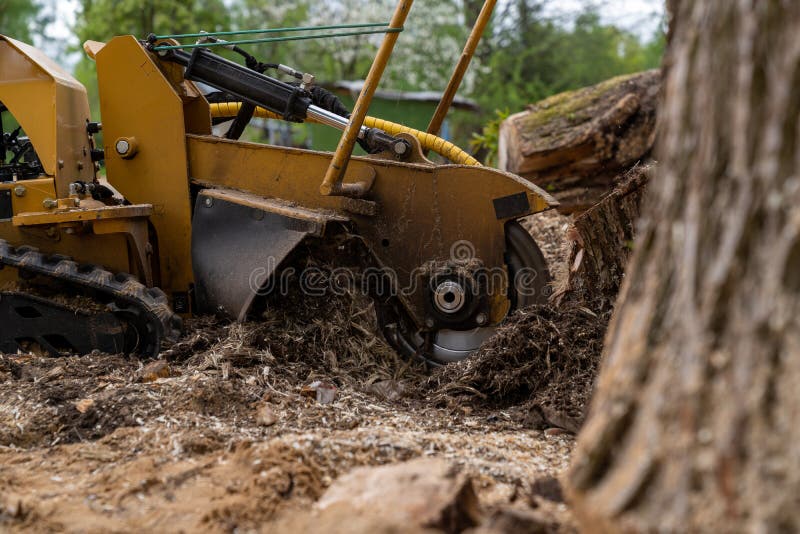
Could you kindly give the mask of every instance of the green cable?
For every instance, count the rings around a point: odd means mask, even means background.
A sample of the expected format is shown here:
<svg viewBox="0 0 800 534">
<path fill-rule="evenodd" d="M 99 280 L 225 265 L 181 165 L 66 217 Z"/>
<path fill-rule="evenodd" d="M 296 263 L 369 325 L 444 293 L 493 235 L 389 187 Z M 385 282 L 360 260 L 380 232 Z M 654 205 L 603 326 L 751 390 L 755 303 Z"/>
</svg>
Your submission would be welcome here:
<svg viewBox="0 0 800 534">
<path fill-rule="evenodd" d="M 355 24 L 346 24 L 322 26 L 277 28 L 249 30 L 191 33 L 183 34 L 161 35 L 154 36 L 157 39 L 169 39 L 194 38 L 208 36 L 223 36 L 266 33 L 292 32 L 314 30 L 348 29 L 370 27 L 388 26 L 388 23 L 359 23 Z"/>
<path fill-rule="evenodd" d="M 330 37 L 337 37 L 384 33 L 398 33 L 403 31 L 403 27 L 399 28 L 388 28 L 377 30 L 354 32 L 333 33 L 313 35 L 278 37 L 232 41 L 171 45 L 165 45 L 153 47 L 152 50 L 159 51 L 163 50 L 184 49 L 249 44 L 303 40 L 316 39 Z"/>
</svg>

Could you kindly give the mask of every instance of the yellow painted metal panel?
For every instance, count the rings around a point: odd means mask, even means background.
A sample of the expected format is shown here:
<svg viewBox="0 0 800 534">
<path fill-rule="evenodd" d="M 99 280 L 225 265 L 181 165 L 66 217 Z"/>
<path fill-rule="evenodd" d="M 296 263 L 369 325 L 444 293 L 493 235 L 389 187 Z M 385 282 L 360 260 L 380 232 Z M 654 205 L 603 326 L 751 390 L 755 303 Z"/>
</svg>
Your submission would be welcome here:
<svg viewBox="0 0 800 534">
<path fill-rule="evenodd" d="M 353 157 L 347 169 L 345 183 L 355 182 L 369 170 L 375 173 L 375 183 L 365 198 L 377 203 L 377 213 L 371 216 L 348 214 L 380 263 L 394 270 L 402 287 L 415 286 L 418 277 L 429 262 L 450 260 L 455 247 L 463 245 L 487 266 L 505 268 L 505 219 L 498 218 L 493 200 L 523 194 L 529 209 L 513 215 L 517 217 L 542 211 L 557 203 L 543 190 L 515 175 L 486 167 L 452 165 L 438 166 L 405 163 L 371 157 Z M 188 135 L 190 177 L 207 186 L 218 185 L 291 201 L 308 208 L 344 209 L 346 200 L 341 197 L 319 195 L 319 177 L 325 175 L 333 154 L 289 148 L 230 141 L 217 138 Z M 503 287 L 496 287 L 492 300 L 492 321 L 499 321 L 510 307 Z M 424 293 L 418 284 L 412 294 L 400 295 L 421 325 Z"/>
<path fill-rule="evenodd" d="M 187 166 L 183 101 L 150 56 L 131 35 L 111 39 L 96 55 L 101 109 L 103 121 L 108 182 L 134 204 L 150 203 L 154 206 L 151 220 L 157 234 L 161 267 L 160 280 L 162 288 L 169 292 L 188 290 L 193 279 L 191 264 L 191 212 Z M 135 139 L 137 150 L 135 156 L 126 160 L 115 152 L 115 139 L 124 138 Z"/>
<path fill-rule="evenodd" d="M 26 212 L 39 211 L 43 210 L 43 204 L 45 199 L 56 199 L 54 184 L 53 178 L 38 178 L 14 182 L 4 183 L 0 183 L 0 190 L 11 190 L 12 207 L 14 215 Z"/>
<path fill-rule="evenodd" d="M 86 131 L 86 122 L 91 118 L 85 88 L 76 80 L 34 47 L 0 35 L 0 99 L 9 109 L 31 140 L 47 175 L 56 177 L 56 188 L 59 196 L 67 196 L 70 182 L 77 180 L 90 181 L 94 176 L 94 168 L 90 154 L 90 141 Z"/>
</svg>

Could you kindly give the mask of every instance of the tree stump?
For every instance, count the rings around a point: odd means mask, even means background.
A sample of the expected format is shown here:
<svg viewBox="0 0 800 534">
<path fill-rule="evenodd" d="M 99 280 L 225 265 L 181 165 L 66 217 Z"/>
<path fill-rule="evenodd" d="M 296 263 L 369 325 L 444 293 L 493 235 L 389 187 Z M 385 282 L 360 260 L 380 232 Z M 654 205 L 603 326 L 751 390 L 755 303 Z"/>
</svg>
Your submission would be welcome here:
<svg viewBox="0 0 800 534">
<path fill-rule="evenodd" d="M 498 150 L 499 167 L 528 179 L 552 194 L 561 202 L 560 211 L 567 213 L 588 208 L 596 202 L 613 187 L 614 181 L 619 174 L 637 163 L 648 159 L 655 139 L 656 107 L 660 86 L 660 73 L 656 69 L 636 74 L 617 77 L 590 87 L 557 95 L 530 106 L 527 110 L 511 116 L 500 125 Z"/>
<path fill-rule="evenodd" d="M 563 295 L 572 294 L 587 302 L 600 298 L 613 302 L 617 295 L 629 257 L 633 248 L 636 224 L 649 175 L 654 170 L 653 166 L 643 165 L 635 167 L 621 176 L 619 184 L 599 202 L 576 217 L 568 234 L 572 244 L 568 266 L 567 284 L 554 296 L 558 302 Z"/>
</svg>

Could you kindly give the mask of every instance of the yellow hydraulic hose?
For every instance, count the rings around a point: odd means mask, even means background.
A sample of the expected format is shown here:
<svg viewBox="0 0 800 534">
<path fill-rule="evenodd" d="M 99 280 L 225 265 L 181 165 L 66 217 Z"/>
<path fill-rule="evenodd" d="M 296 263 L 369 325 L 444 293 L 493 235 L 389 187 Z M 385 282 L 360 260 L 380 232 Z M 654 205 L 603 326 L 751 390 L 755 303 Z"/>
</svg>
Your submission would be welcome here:
<svg viewBox="0 0 800 534">
<path fill-rule="evenodd" d="M 373 117 L 367 116 L 364 122 L 365 127 L 380 129 L 392 135 L 403 133 L 409 134 L 417 138 L 424 149 L 432 151 L 457 164 L 480 166 L 480 162 L 454 144 L 435 135 L 424 132 L 399 124 Z M 235 117 L 241 105 L 239 102 L 210 103 L 212 117 Z M 254 116 L 261 118 L 281 119 L 281 116 L 258 106 L 255 111 Z"/>
<path fill-rule="evenodd" d="M 424 150 L 430 150 L 442 156 L 455 163 L 459 164 L 481 166 L 480 162 L 456 145 L 435 135 L 421 131 L 399 124 L 373 117 L 367 116 L 364 123 L 367 127 L 380 129 L 385 131 L 391 135 L 396 135 L 400 133 L 410 134 L 418 139 Z"/>
</svg>

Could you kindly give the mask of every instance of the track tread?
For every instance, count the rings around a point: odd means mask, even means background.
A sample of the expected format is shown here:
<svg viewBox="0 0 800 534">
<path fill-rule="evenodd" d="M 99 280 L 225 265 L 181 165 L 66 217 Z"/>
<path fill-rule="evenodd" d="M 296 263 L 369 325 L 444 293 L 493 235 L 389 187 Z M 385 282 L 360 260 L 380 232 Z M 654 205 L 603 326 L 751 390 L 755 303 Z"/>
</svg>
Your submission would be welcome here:
<svg viewBox="0 0 800 534">
<path fill-rule="evenodd" d="M 165 293 L 157 288 L 148 288 L 128 273 L 112 273 L 99 266 L 86 264 L 79 264 L 67 256 L 42 254 L 35 247 L 25 246 L 14 247 L 4 240 L 0 240 L 0 264 L 27 271 L 29 273 L 46 276 L 63 281 L 74 287 L 83 287 L 106 295 L 128 307 L 134 307 L 146 317 L 149 328 L 159 340 L 176 341 L 181 334 L 182 320 L 170 307 Z"/>
</svg>

